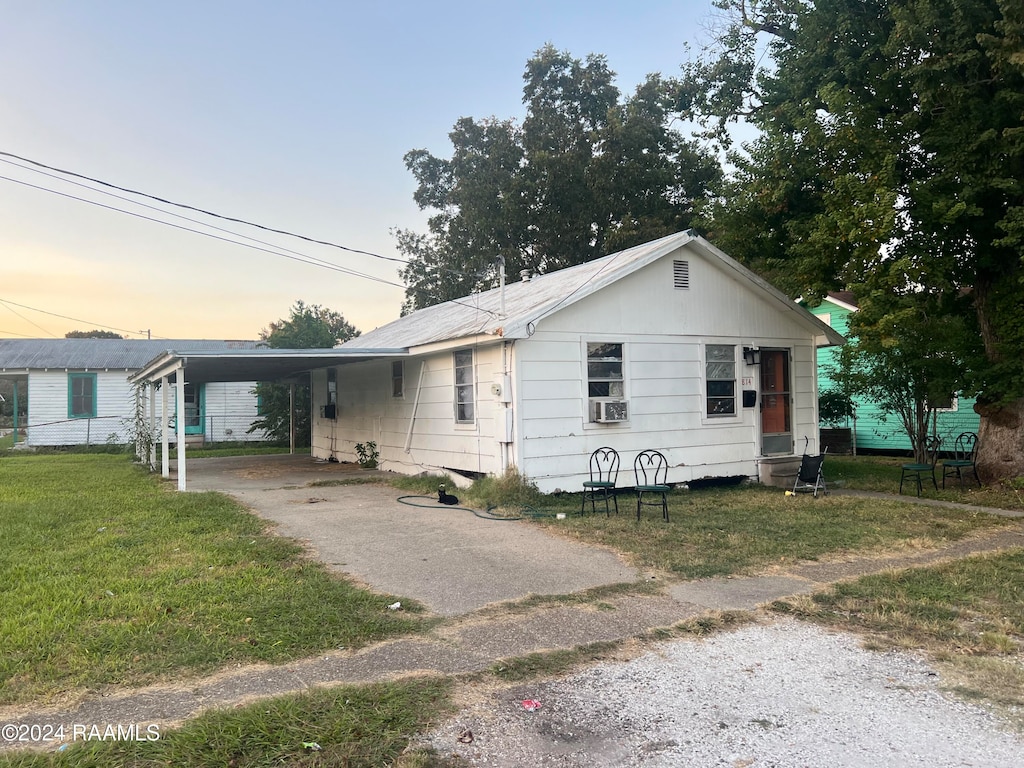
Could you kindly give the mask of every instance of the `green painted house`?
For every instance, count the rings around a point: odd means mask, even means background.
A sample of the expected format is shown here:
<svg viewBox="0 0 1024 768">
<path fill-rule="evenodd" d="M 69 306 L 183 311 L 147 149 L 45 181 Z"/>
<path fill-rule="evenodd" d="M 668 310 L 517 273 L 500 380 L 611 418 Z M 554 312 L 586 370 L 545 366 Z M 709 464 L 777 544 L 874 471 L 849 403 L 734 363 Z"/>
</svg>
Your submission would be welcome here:
<svg viewBox="0 0 1024 768">
<path fill-rule="evenodd" d="M 872 402 L 856 398 L 854 402 L 856 416 L 847 423 L 826 426 L 848 427 L 854 431 L 856 450 L 880 451 L 884 450 L 909 452 L 912 447 L 897 415 L 883 416 Z M 934 431 L 942 440 L 943 450 L 951 450 L 956 436 L 964 432 L 978 432 L 980 418 L 973 408 L 975 399 L 960 396 L 952 398 L 948 408 L 938 409 L 934 423 Z M 851 292 L 833 292 L 819 306 L 809 309 L 812 313 L 843 336 L 849 338 L 849 316 L 858 310 Z M 819 393 L 827 391 L 835 386 L 828 372 L 836 366 L 840 347 L 820 347 L 817 351 Z"/>
</svg>

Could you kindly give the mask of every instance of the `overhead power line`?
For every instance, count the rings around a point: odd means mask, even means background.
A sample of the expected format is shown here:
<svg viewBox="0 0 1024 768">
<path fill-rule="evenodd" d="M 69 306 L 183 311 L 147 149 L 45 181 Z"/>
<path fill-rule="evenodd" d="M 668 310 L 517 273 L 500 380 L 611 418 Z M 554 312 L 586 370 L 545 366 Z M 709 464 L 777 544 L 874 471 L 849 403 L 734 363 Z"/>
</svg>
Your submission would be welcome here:
<svg viewBox="0 0 1024 768">
<path fill-rule="evenodd" d="M 427 296 L 431 295 L 429 291 L 388 280 L 242 234 L 118 195 L 38 170 L 42 168 L 88 181 L 103 186 L 224 220 L 258 228 L 265 231 L 296 237 L 305 241 L 337 248 L 352 253 L 372 256 L 384 260 L 407 265 L 407 261 L 337 244 L 215 213 L 198 207 L 172 201 L 62 169 L 0 150 L 0 161 L 21 169 L 34 172 L 136 205 L 258 244 L 254 245 L 125 209 L 0 174 L 0 179 L 146 220 L 296 261 L 415 292 Z M 37 167 L 27 168 L 6 158 L 12 158 Z M 478 307 L 473 308 L 495 317 L 499 316 L 495 312 Z M 450 300 L 456 304 L 469 307 L 474 306 L 457 300 Z M 466 273 L 445 268 L 464 277 Z"/>
<path fill-rule="evenodd" d="M 159 202 L 227 221 L 254 227 L 262 230 L 297 238 L 309 242 L 330 247 L 357 254 L 365 255 L 384 260 L 404 264 L 408 264 L 407 260 L 387 256 L 338 244 L 333 242 L 310 237 L 289 231 L 263 225 L 242 219 L 219 214 L 202 208 L 178 202 L 107 182 L 71 171 L 46 164 L 8 152 L 0 151 L 0 156 L 12 158 L 29 164 L 65 175 L 77 178 L 134 195 L 144 197 Z"/>
<path fill-rule="evenodd" d="M 109 330 L 132 334 L 139 334 L 143 333 L 142 331 L 125 329 L 84 320 L 48 311 L 0 298 L 0 303 L 27 322 L 39 328 L 48 334 L 56 337 L 56 335 L 40 326 L 11 308 L 13 306 L 51 316 L 73 321 L 94 328 Z M 167 338 L 159 336 L 155 338 Z"/>
</svg>

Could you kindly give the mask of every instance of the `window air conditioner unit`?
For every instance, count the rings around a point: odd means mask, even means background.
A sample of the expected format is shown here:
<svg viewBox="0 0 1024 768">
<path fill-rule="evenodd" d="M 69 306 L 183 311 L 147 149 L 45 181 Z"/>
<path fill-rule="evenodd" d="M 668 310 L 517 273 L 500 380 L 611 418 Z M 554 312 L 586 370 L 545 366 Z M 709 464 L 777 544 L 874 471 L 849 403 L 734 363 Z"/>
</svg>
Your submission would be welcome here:
<svg viewBox="0 0 1024 768">
<path fill-rule="evenodd" d="M 604 423 L 623 422 L 628 420 L 628 405 L 627 401 L 597 401 L 595 404 L 595 421 Z"/>
</svg>

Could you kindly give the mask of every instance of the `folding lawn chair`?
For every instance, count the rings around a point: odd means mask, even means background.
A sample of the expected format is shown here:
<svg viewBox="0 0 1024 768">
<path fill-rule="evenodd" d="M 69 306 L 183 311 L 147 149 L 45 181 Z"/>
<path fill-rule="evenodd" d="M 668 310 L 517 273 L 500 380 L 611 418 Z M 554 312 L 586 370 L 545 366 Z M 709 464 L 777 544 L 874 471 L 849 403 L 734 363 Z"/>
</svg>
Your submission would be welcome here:
<svg viewBox="0 0 1024 768">
<path fill-rule="evenodd" d="M 828 447 L 819 455 L 813 456 L 806 454 L 807 444 L 807 438 L 805 438 L 805 452 L 802 456 L 799 470 L 792 492 L 811 491 L 816 499 L 819 488 L 825 496 L 828 493 L 823 473 L 823 465 Z"/>
</svg>

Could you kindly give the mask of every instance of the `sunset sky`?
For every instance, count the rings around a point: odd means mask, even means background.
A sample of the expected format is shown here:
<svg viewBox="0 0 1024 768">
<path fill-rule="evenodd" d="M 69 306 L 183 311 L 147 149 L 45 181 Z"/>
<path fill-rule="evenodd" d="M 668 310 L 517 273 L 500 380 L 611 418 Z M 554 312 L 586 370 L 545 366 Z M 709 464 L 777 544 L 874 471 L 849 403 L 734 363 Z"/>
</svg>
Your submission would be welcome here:
<svg viewBox="0 0 1024 768">
<path fill-rule="evenodd" d="M 671 75 L 707 39 L 712 0 L 488 2 L 258 2 L 111 0 L 0 0 L 0 151 L 159 197 L 396 259 L 392 227 L 425 230 L 426 215 L 413 202 L 414 181 L 401 160 L 408 150 L 421 147 L 448 157 L 448 132 L 459 117 L 522 117 L 522 74 L 527 59 L 547 42 L 580 58 L 590 53 L 605 53 L 624 94 L 654 70 Z M 148 216 L 232 239 L 237 237 L 40 173 L 25 163 L 0 155 L 0 338 L 61 337 L 72 329 L 108 328 L 138 338 L 252 338 L 299 300 L 330 307 L 365 332 L 398 317 L 403 288 L 309 264 L 139 218 Z M 398 285 L 398 264 L 224 222 L 149 201 L 153 205 L 263 241 L 297 259 L 315 258 Z"/>
</svg>

